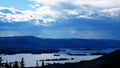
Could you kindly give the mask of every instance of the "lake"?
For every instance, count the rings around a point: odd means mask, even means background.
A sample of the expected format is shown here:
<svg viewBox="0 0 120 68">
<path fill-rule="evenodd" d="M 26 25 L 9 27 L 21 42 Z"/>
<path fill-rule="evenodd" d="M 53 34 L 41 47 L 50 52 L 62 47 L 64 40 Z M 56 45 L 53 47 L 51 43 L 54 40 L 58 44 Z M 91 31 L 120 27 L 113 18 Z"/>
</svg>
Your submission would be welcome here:
<svg viewBox="0 0 120 68">
<path fill-rule="evenodd" d="M 61 49 L 61 51 L 57 53 L 49 53 L 35 54 L 25 53 L 27 54 L 21 54 L 7 55 L 1 55 L 1 56 L 3 60 L 3 62 L 10 61 L 8 62 L 21 61 L 22 58 L 24 58 L 25 63 L 25 67 L 29 67 L 36 66 L 36 60 L 40 60 L 53 59 L 67 58 L 69 60 L 54 61 L 45 61 L 45 65 L 46 64 L 50 63 L 48 64 L 58 63 L 66 63 L 75 62 L 79 62 L 85 60 L 90 60 L 103 56 L 101 55 L 90 55 L 93 53 L 109 53 L 115 50 L 118 50 L 115 48 L 111 48 L 107 49 L 97 49 L 99 50 L 94 49 L 90 50 L 86 49 Z M 42 62 L 40 61 L 39 61 L 39 65 L 40 67 Z M 76 55 L 77 54 L 85 54 L 83 55 Z M 71 55 L 70 55 L 67 53 L 73 54 L 75 55 Z"/>
</svg>

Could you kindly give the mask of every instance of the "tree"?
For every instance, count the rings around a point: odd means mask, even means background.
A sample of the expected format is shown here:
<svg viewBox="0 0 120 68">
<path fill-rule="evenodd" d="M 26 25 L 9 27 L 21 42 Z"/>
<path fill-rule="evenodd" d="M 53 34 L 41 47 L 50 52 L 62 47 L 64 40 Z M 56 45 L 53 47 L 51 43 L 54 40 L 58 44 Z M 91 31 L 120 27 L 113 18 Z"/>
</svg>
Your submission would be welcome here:
<svg viewBox="0 0 120 68">
<path fill-rule="evenodd" d="M 24 63 L 24 58 L 22 58 L 20 63 L 21 67 L 22 68 L 24 68 L 25 64 Z"/>
<path fill-rule="evenodd" d="M 41 68 L 45 68 L 44 61 L 42 61 L 42 63 Z"/>
<path fill-rule="evenodd" d="M 9 68 L 12 68 L 12 66 L 10 62 L 9 64 Z"/>
<path fill-rule="evenodd" d="M 2 61 L 2 57 L 0 57 L 0 64 L 1 64 L 3 60 Z"/>
<path fill-rule="evenodd" d="M 5 64 L 5 68 L 9 68 L 8 60 Z"/>
<path fill-rule="evenodd" d="M 19 68 L 18 63 L 18 61 L 15 61 L 15 63 L 13 67 L 14 68 Z"/>
<path fill-rule="evenodd" d="M 38 60 L 36 60 L 36 67 L 39 67 Z"/>
</svg>

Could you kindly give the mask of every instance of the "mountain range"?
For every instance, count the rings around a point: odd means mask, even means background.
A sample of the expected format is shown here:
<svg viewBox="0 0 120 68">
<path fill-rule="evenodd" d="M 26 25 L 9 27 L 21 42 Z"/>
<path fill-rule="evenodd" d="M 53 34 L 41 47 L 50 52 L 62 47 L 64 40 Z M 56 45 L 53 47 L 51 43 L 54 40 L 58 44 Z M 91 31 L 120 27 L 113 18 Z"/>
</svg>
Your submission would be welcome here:
<svg viewBox="0 0 120 68">
<path fill-rule="evenodd" d="M 118 40 L 109 40 L 105 39 L 107 40 L 103 39 L 44 39 L 32 36 L 17 36 L 15 37 L 0 37 L 0 48 L 6 48 L 10 49 L 11 48 L 20 49 L 24 48 L 25 49 L 31 49 L 46 48 L 119 48 L 120 46 L 120 41 Z"/>
</svg>

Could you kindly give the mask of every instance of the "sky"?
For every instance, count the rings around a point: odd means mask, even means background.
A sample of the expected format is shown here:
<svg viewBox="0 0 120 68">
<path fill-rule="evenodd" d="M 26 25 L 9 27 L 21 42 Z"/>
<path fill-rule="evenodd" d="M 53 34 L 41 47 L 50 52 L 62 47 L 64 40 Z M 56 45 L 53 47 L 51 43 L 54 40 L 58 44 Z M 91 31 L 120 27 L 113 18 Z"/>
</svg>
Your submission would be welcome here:
<svg viewBox="0 0 120 68">
<path fill-rule="evenodd" d="M 120 40 L 120 1 L 118 0 L 0 0 L 0 37 L 22 36 L 34 36 L 42 38 L 69 38 L 96 39 L 111 39 Z"/>
</svg>

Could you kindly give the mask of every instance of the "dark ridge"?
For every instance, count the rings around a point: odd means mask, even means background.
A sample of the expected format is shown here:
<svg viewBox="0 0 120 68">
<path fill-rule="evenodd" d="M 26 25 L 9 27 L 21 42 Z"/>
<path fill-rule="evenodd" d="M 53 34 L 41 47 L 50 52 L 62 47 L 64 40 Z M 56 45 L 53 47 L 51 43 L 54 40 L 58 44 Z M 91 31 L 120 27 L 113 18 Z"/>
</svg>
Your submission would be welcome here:
<svg viewBox="0 0 120 68">
<path fill-rule="evenodd" d="M 32 36 L 18 36 L 14 37 L 0 37 L 0 48 L 10 48 L 23 49 L 21 48 L 27 49 L 34 48 L 32 49 L 41 48 L 119 48 L 120 46 L 120 41 L 118 40 L 107 40 L 103 39 L 105 40 L 101 39 L 44 39 Z"/>
</svg>

